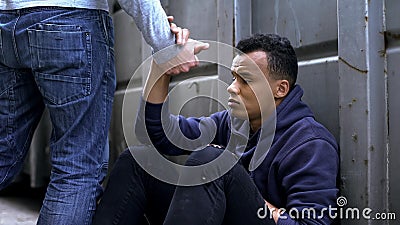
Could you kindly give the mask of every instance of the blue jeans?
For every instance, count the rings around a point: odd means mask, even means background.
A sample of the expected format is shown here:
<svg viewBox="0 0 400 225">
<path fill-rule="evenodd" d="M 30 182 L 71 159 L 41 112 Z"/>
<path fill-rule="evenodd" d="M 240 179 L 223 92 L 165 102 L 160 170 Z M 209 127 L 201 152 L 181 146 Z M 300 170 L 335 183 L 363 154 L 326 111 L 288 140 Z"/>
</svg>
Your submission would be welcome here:
<svg viewBox="0 0 400 225">
<path fill-rule="evenodd" d="M 157 225 L 184 225 L 188 224 L 195 225 L 241 225 L 245 224 L 258 225 L 276 224 L 272 219 L 260 219 L 257 215 L 258 210 L 264 207 L 264 200 L 248 173 L 241 164 L 237 164 L 223 176 L 211 182 L 202 185 L 192 186 L 175 186 L 158 180 L 146 172 L 135 160 L 128 149 L 121 154 L 112 170 L 108 183 L 93 220 L 93 225 L 107 225 L 111 224 L 128 225 L 142 225 L 146 224 Z M 220 155 L 223 150 L 216 148 L 208 147 L 200 151 L 192 152 L 185 165 L 191 166 L 202 165 L 214 159 Z M 132 151 L 142 151 L 142 153 L 136 152 L 136 154 L 145 154 L 146 147 L 133 147 Z M 147 217 L 148 223 L 143 219 L 143 215 Z"/>
<path fill-rule="evenodd" d="M 52 168 L 50 180 L 37 224 L 61 225 L 66 224 L 90 224 L 96 207 L 96 201 L 102 192 L 101 183 L 106 174 L 108 165 L 108 148 L 107 137 L 116 82 L 115 77 L 113 48 L 114 40 L 112 22 L 107 12 L 99 10 L 93 10 L 51 7 L 37 7 L 18 10 L 0 11 L 0 190 L 8 185 L 20 171 L 31 142 L 32 136 L 45 107 L 49 110 L 52 126 L 52 133 L 50 143 L 50 153 Z"/>
</svg>

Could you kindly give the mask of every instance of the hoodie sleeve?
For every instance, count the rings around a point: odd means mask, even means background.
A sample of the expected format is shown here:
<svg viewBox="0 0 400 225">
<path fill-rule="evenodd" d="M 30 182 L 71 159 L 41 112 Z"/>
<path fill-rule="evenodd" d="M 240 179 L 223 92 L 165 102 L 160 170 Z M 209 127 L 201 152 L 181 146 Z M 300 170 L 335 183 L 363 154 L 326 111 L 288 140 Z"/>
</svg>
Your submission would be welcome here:
<svg viewBox="0 0 400 225">
<path fill-rule="evenodd" d="M 332 207 L 336 207 L 336 202 L 338 190 L 336 181 L 339 169 L 339 157 L 336 147 L 324 140 L 318 139 L 306 142 L 289 153 L 281 162 L 279 169 L 278 176 L 282 178 L 282 185 L 287 196 L 286 211 L 281 216 L 278 221 L 279 225 L 316 224 L 331 224 L 334 213 L 329 211 Z"/>
<path fill-rule="evenodd" d="M 197 118 L 193 117 L 187 118 L 170 114 L 168 108 L 168 102 L 161 104 L 154 104 L 147 102 L 142 99 L 137 118 L 135 128 L 136 135 L 139 141 L 145 144 L 152 144 L 160 152 L 167 155 L 177 155 L 188 154 L 194 150 L 204 148 L 207 144 L 214 143 L 214 140 L 219 140 L 216 136 L 222 135 L 218 131 L 224 123 L 221 118 L 224 113 L 220 112 L 213 114 L 209 117 L 203 117 Z"/>
<path fill-rule="evenodd" d="M 118 0 L 121 7 L 134 19 L 135 23 L 142 34 L 145 40 L 153 49 L 154 57 L 157 64 L 162 64 L 168 61 L 176 56 L 180 52 L 182 47 L 175 45 L 175 38 L 170 29 L 170 26 L 165 12 L 161 5 L 160 0 Z M 165 50 L 161 51 L 163 49 L 167 47 L 170 47 Z"/>
</svg>

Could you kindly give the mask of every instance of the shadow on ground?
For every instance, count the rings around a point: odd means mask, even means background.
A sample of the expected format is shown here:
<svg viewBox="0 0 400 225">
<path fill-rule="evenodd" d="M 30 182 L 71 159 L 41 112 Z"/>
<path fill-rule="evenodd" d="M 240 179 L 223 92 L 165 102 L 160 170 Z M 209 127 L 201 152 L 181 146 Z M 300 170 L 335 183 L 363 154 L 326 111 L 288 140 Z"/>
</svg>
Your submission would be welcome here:
<svg viewBox="0 0 400 225">
<path fill-rule="evenodd" d="M 40 209 L 45 193 L 45 187 L 37 188 L 31 188 L 29 182 L 29 177 L 21 175 L 18 180 L 6 188 L 0 191 L 0 225 L 32 225 L 36 224 L 37 219 Z"/>
</svg>

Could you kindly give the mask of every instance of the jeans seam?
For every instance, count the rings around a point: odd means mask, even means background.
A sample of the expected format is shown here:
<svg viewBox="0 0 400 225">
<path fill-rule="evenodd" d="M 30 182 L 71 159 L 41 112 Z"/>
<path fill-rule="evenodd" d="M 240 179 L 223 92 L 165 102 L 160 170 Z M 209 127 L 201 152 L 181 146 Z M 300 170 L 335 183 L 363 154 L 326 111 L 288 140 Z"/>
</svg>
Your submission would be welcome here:
<svg viewBox="0 0 400 225">
<path fill-rule="evenodd" d="M 93 208 L 94 210 L 96 207 L 96 203 L 97 205 L 96 201 L 90 201 L 89 206 L 87 210 L 86 219 L 85 224 L 90 225 L 89 222 L 91 222 L 92 218 L 92 213 L 89 211 Z M 93 191 L 91 194 L 91 199 L 96 199 L 96 191 Z"/>
<path fill-rule="evenodd" d="M 216 210 L 212 210 L 212 215 L 210 215 L 208 219 L 205 221 L 204 225 L 211 225 L 215 224 L 214 219 L 214 217 Z M 218 181 L 217 179 L 214 183 L 216 186 L 217 182 L 219 183 L 222 181 L 218 179 Z M 218 202 L 220 201 L 220 195 L 217 195 L 218 199 L 219 200 L 215 202 Z M 224 188 L 225 187 L 221 188 L 224 189 Z M 222 183 L 224 183 L 223 181 Z M 224 184 L 223 186 L 225 186 Z M 216 205 L 218 205 L 217 203 Z"/>
<path fill-rule="evenodd" d="M 8 176 L 10 172 L 12 169 L 13 168 L 14 168 L 17 163 L 18 160 L 15 160 L 13 164 L 9 167 L 3 178 L 0 182 L 0 188 Z"/>
<path fill-rule="evenodd" d="M 123 200 L 122 199 L 122 203 L 116 213 L 115 218 L 114 218 L 112 223 L 114 224 L 118 224 L 120 219 L 121 219 L 122 215 L 125 210 L 125 205 L 128 204 L 129 200 L 132 195 L 132 194 L 134 191 L 132 186 L 130 186 Z"/>
<path fill-rule="evenodd" d="M 13 126 L 15 118 L 15 107 L 16 101 L 15 96 L 14 89 L 13 89 L 17 82 L 16 83 L 16 78 L 12 80 L 14 82 L 11 86 L 6 92 L 8 93 L 9 97 L 10 109 L 9 107 L 10 112 L 9 119 L 8 117 L 7 124 L 7 136 L 10 136 L 9 144 L 12 146 L 14 146 L 16 145 L 14 140 L 12 137 L 13 132 L 14 134 L 15 128 L 14 126 Z M 15 72 L 14 73 L 15 75 Z"/>
<path fill-rule="evenodd" d="M 20 160 L 24 158 L 24 153 L 28 151 L 25 151 L 25 149 L 29 147 L 30 144 L 27 139 L 22 147 L 22 151 L 19 152 L 15 160 L 11 166 L 9 168 L 5 174 L 4 178 L 0 181 L 0 185 L 1 184 L 5 181 L 9 174 L 13 167 L 14 168 Z M 9 142 L 11 150 L 12 149 L 16 149 L 17 147 L 15 143 L 14 139 L 11 134 L 10 138 L 7 139 L 7 142 Z M 37 128 L 31 127 L 28 133 L 28 136 L 31 136 L 34 131 Z"/>
<path fill-rule="evenodd" d="M 18 17 L 17 17 L 12 29 L 12 35 L 13 49 L 15 54 L 16 60 L 19 65 L 21 65 L 21 61 L 18 53 L 18 48 L 17 48 L 15 32 L 17 24 L 21 16 L 21 15 L 18 10 Z"/>
<path fill-rule="evenodd" d="M 89 79 L 86 85 L 86 89 L 85 92 L 86 96 L 90 95 L 91 94 L 92 86 L 92 69 L 93 71 L 92 64 L 92 53 L 93 55 L 92 48 L 92 39 L 89 31 L 86 31 L 85 34 L 87 57 L 88 63 L 87 68 L 88 66 L 87 72 L 87 76 Z"/>
<path fill-rule="evenodd" d="M 102 118 L 103 130 L 106 130 L 107 118 L 109 118 L 107 109 L 108 105 L 107 97 L 108 87 L 108 80 L 107 71 L 110 65 L 110 55 L 109 51 L 106 51 L 107 63 L 106 67 L 104 71 L 103 77 L 101 83 L 104 84 L 102 87 L 103 94 L 102 92 L 103 98 L 103 107 L 102 109 L 104 113 L 102 113 L 103 117 Z M 103 15 L 102 15 L 99 10 L 98 12 L 102 26 L 101 27 L 101 29 L 104 37 L 105 29 L 104 31 L 105 28 Z M 106 38 L 107 42 L 106 41 L 106 46 L 108 49 L 108 38 Z M 100 167 L 100 175 L 101 173 L 102 167 L 101 169 Z"/>
<path fill-rule="evenodd" d="M 101 20 L 101 29 L 106 42 L 107 46 L 109 46 L 109 37 L 106 24 L 106 20 L 105 15 L 104 15 L 99 12 L 99 16 Z"/>
<path fill-rule="evenodd" d="M 4 56 L 3 45 L 2 31 L 0 28 L 0 62 L 3 62 L 3 64 L 6 64 Z"/>
</svg>

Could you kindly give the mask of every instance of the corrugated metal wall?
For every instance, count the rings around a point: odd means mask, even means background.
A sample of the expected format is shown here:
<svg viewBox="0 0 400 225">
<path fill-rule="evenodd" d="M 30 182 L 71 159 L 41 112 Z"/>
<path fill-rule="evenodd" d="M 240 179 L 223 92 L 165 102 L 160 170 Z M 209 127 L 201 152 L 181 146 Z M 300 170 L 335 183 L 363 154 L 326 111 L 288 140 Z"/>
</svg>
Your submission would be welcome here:
<svg viewBox="0 0 400 225">
<path fill-rule="evenodd" d="M 280 35 L 288 37 L 295 49 L 299 59 L 299 67 L 298 82 L 305 90 L 304 100 L 310 105 L 316 115 L 317 119 L 325 125 L 334 135 L 338 140 L 339 136 L 338 109 L 338 73 L 337 50 L 337 30 L 336 1 L 317 0 L 312 3 L 306 0 L 298 0 L 294 1 L 284 0 L 267 1 L 263 0 L 252 0 L 251 23 L 251 29 L 252 33 L 276 33 Z M 247 26 L 243 24 L 240 26 Z"/>
<path fill-rule="evenodd" d="M 399 197 L 400 185 L 399 178 L 393 174 L 400 168 L 395 160 L 399 158 L 399 145 L 395 143 L 398 141 L 400 124 L 397 120 L 399 113 L 398 97 L 400 93 L 394 85 L 399 84 L 398 62 L 400 42 L 399 37 L 400 26 L 398 18 L 395 14 L 399 12 L 400 6 L 398 1 L 383 0 L 373 1 L 352 1 L 338 0 L 339 60 L 340 133 L 342 153 L 342 193 L 348 197 L 348 204 L 362 208 L 370 208 L 375 212 L 391 212 L 400 213 Z M 355 224 L 399 224 L 395 221 L 360 220 L 350 223 Z"/>
<path fill-rule="evenodd" d="M 375 1 L 369 5 L 366 1 L 348 1 L 338 0 L 339 47 L 340 109 L 341 139 L 342 193 L 348 200 L 348 205 L 360 208 L 368 207 L 375 210 L 384 210 L 387 201 L 386 156 L 387 148 L 386 144 L 387 128 L 385 85 L 384 58 L 379 53 L 383 54 L 384 48 L 384 41 L 383 30 L 383 6 L 382 1 Z M 357 221 L 352 221 L 352 224 L 368 224 L 364 219 Z M 367 221 L 372 224 L 382 224 L 379 222 Z"/>
<path fill-rule="evenodd" d="M 400 21 L 399 17 L 400 7 L 400 1 L 386 0 L 386 21 L 385 44 L 387 60 L 386 71 L 387 80 L 388 112 L 388 133 L 389 147 L 387 157 L 389 163 L 388 172 L 388 205 L 389 211 L 397 212 L 397 216 L 400 216 L 400 177 L 396 171 L 400 171 L 400 165 L 397 160 L 400 159 L 400 108 L 400 89 L 399 91 L 400 83 Z"/>
</svg>

